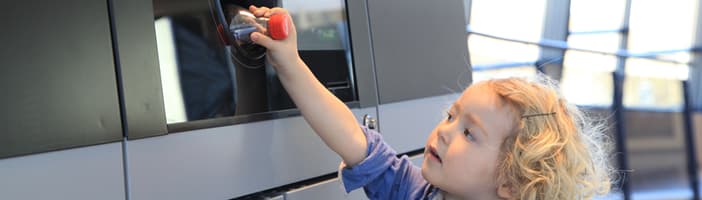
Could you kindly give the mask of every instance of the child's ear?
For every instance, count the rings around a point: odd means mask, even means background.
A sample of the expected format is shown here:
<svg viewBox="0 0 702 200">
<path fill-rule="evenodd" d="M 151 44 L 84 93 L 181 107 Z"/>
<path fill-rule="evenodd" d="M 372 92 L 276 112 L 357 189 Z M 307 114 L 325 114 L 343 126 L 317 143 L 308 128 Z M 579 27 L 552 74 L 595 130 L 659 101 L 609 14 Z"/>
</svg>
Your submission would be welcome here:
<svg viewBox="0 0 702 200">
<path fill-rule="evenodd" d="M 498 186 L 497 191 L 498 197 L 503 198 L 501 199 L 506 199 L 510 200 L 513 199 L 513 189 L 510 185 L 506 183 L 503 183 Z"/>
</svg>

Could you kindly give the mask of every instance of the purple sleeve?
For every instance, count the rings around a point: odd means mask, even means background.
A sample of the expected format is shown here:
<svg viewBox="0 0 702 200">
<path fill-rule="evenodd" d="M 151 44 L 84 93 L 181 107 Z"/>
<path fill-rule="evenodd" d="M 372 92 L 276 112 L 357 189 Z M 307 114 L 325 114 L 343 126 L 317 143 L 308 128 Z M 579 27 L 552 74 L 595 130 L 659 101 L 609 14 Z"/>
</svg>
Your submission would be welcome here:
<svg viewBox="0 0 702 200">
<path fill-rule="evenodd" d="M 363 127 L 363 131 L 366 136 L 368 147 L 368 155 L 362 162 L 352 167 L 346 167 L 342 162 L 342 168 L 340 171 L 342 181 L 347 193 L 358 188 L 363 187 L 368 198 L 373 199 L 419 199 L 425 191 L 428 185 L 426 181 L 421 175 L 421 169 L 412 165 L 407 156 L 397 157 L 397 153 L 389 146 L 384 142 L 381 135 L 375 131 Z"/>
</svg>

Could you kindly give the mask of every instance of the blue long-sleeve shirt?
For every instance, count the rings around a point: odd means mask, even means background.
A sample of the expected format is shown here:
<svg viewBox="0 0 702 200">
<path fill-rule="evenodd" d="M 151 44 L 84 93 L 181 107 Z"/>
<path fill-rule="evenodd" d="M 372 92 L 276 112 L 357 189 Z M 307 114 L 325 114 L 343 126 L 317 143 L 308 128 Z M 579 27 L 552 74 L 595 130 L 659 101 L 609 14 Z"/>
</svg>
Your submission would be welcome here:
<svg viewBox="0 0 702 200">
<path fill-rule="evenodd" d="M 360 187 L 363 187 L 366 194 L 369 199 L 389 199 L 416 200 L 431 199 L 439 193 L 437 188 L 433 187 L 422 177 L 420 168 L 411 164 L 411 163 L 406 155 L 398 158 L 396 151 L 383 141 L 382 136 L 377 132 L 366 127 L 362 127 L 364 133 L 368 144 L 367 157 L 360 163 L 352 167 L 347 167 L 342 162 L 342 167 L 340 171 L 343 184 L 347 193 Z"/>
</svg>

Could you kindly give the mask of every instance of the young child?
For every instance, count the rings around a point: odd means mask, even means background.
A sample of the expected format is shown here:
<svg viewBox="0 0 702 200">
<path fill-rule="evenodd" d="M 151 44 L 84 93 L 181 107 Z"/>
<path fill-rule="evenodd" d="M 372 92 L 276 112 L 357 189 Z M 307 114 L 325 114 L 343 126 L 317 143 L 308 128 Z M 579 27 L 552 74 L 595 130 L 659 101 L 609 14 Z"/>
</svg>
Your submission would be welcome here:
<svg viewBox="0 0 702 200">
<path fill-rule="evenodd" d="M 360 126 L 351 111 L 319 82 L 298 55 L 295 27 L 291 25 L 288 39 L 276 41 L 258 32 L 251 35 L 254 42 L 268 48 L 268 58 L 276 70 L 279 78 L 305 119 L 326 144 L 343 159 L 341 177 L 347 192 L 363 186 L 369 199 L 537 199 L 542 200 L 589 199 L 594 196 L 607 193 L 609 189 L 611 168 L 608 164 L 608 144 L 600 126 L 593 126 L 577 108 L 566 103 L 549 82 L 513 78 L 480 82 L 468 87 L 449 109 L 446 119 L 438 124 L 430 134 L 425 147 L 424 160 L 421 170 L 411 165 L 407 157 L 397 158 L 396 153 L 384 142 L 378 133 Z M 288 13 L 285 9 L 250 6 L 250 10 L 257 16 L 269 16 L 274 13 Z"/>
</svg>

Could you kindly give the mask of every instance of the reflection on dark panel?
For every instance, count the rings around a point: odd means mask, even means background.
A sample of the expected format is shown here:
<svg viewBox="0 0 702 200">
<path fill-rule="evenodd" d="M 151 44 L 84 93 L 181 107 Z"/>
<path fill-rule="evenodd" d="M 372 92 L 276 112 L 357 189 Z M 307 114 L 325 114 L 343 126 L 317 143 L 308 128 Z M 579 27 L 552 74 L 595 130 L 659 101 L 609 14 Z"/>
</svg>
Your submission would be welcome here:
<svg viewBox="0 0 702 200">
<path fill-rule="evenodd" d="M 109 142 L 120 141 L 122 136 L 116 81 L 107 6 L 105 1 L 77 0 L 65 1 L 0 1 L 0 26 L 3 32 L 0 41 L 0 96 L 0 158 L 5 157 Z"/>
<path fill-rule="evenodd" d="M 212 15 L 210 2 L 205 0 L 193 1 L 175 1 L 156 1 L 154 5 L 156 20 L 157 39 L 159 47 L 159 57 L 161 66 L 167 119 L 168 123 L 206 119 L 246 113 L 263 112 L 267 110 L 265 94 L 258 91 L 265 91 L 265 71 L 261 69 L 250 69 L 237 66 L 231 57 L 229 48 L 221 42 Z M 248 94 L 244 96 L 236 96 L 237 92 Z M 242 84 L 248 87 L 235 87 Z"/>
<path fill-rule="evenodd" d="M 159 69 L 153 20 L 153 1 L 135 0 L 120 0 L 118 1 L 109 1 L 112 6 L 113 32 L 113 41 L 119 66 L 117 66 L 121 76 L 120 84 L 123 90 L 124 111 L 126 130 L 126 136 L 130 139 L 134 139 L 167 134 L 163 96 L 161 90 L 161 82 Z"/>
<path fill-rule="evenodd" d="M 346 66 L 346 53 L 342 50 L 331 50 L 321 51 L 299 51 L 300 56 L 312 71 L 315 76 L 334 94 L 340 99 L 345 102 L 355 101 L 356 96 L 350 74 Z M 271 87 L 269 90 L 269 94 L 271 101 L 271 110 L 278 110 L 294 108 L 294 104 L 283 87 L 275 74 L 269 74 L 269 84 Z"/>
<path fill-rule="evenodd" d="M 234 56 L 241 49 L 234 49 L 226 38 L 226 32 L 217 29 L 227 29 L 230 13 L 218 11 L 235 6 L 248 7 L 251 2 L 259 6 L 275 7 L 276 5 L 291 6 L 290 13 L 297 26 L 300 54 L 321 82 L 345 102 L 357 101 L 351 64 L 348 32 L 343 2 L 333 2 L 316 10 L 298 9 L 306 2 L 299 0 L 278 2 L 274 1 L 189 0 L 155 0 L 154 4 L 155 24 L 167 122 L 171 124 L 200 120 L 207 120 L 211 122 L 233 120 L 209 120 L 217 118 L 237 116 L 249 116 L 266 113 L 269 117 L 271 112 L 294 108 L 294 105 L 280 84 L 272 67 L 266 64 L 258 66 L 240 63 L 242 57 Z M 202 123 L 198 123 L 198 127 L 202 127 Z"/>
<path fill-rule="evenodd" d="M 325 51 L 301 51 L 300 54 L 301 58 L 306 62 L 313 73 L 330 91 L 343 101 L 353 101 L 355 97 L 354 91 L 352 87 L 352 81 L 350 78 L 350 73 L 346 67 L 345 52 L 342 50 L 329 50 Z"/>
<path fill-rule="evenodd" d="M 180 80 L 187 119 L 194 120 L 209 118 L 219 116 L 227 116 L 233 114 L 235 108 L 232 79 L 229 66 L 225 57 L 226 56 L 218 47 L 215 38 L 207 37 L 207 33 L 199 30 L 202 26 L 208 25 L 201 23 L 201 19 L 195 18 L 188 16 L 171 17 L 171 22 L 176 49 L 178 73 L 180 76 Z"/>
</svg>

